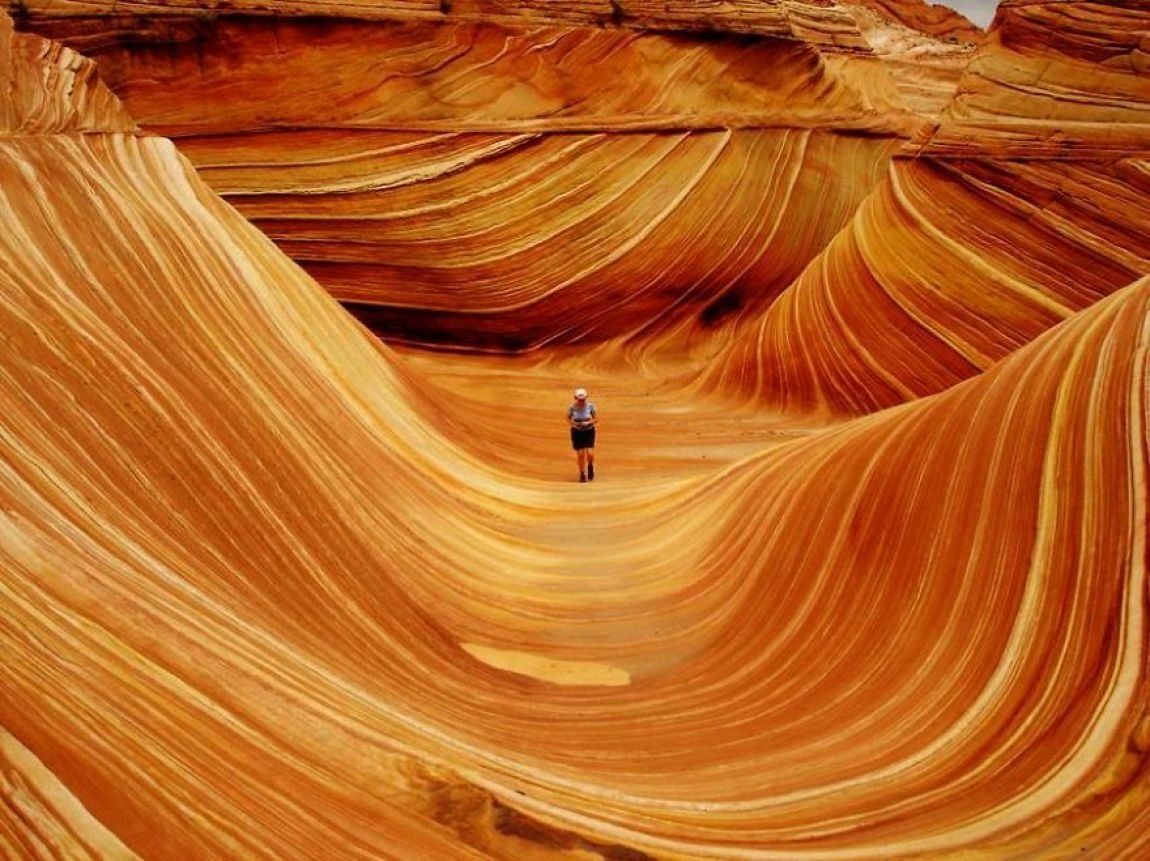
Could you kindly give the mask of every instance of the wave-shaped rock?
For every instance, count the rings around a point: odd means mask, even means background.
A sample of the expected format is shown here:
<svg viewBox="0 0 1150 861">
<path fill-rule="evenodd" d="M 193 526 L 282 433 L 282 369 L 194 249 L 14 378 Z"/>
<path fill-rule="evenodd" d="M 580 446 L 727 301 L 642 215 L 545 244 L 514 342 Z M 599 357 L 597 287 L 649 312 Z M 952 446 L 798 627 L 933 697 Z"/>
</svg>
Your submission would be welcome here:
<svg viewBox="0 0 1150 861">
<path fill-rule="evenodd" d="M 753 389 L 761 399 L 795 409 L 867 412 L 945 389 L 988 368 L 1053 325 L 1150 271 L 1150 220 L 1140 203 L 1150 191 L 1150 177 L 1143 162 L 1023 162 L 919 159 L 896 161 L 883 185 L 865 202 L 850 224 L 781 296 L 751 334 L 745 335 L 718 369 L 726 386 Z"/>
<path fill-rule="evenodd" d="M 0 114 L 11 129 L 49 130 L 0 136 L 0 571 L 1 839 L 16 852 L 98 857 L 605 858 L 1143 857 L 1150 849 L 1150 808 L 1143 802 L 1150 738 L 1146 611 L 1150 277 L 1114 290 L 973 378 L 928 399 L 727 455 L 755 419 L 703 401 L 605 382 L 606 473 L 592 486 L 533 479 L 493 458 L 491 439 L 512 427 L 520 460 L 546 449 L 556 410 L 537 402 L 568 369 L 534 368 L 532 398 L 507 386 L 525 366 L 471 365 L 466 399 L 449 397 L 352 320 L 325 291 L 206 186 L 168 140 L 109 125 L 80 109 L 69 123 L 30 121 L 96 102 L 52 71 L 53 51 L 22 51 L 0 15 L 1 66 L 29 79 L 0 89 Z M 715 433 L 716 468 L 610 481 L 611 458 L 647 463 L 700 427 Z M 941 159 L 914 164 L 909 176 L 941 169 Z M 1089 186 L 1105 174 L 1070 173 Z"/>
<path fill-rule="evenodd" d="M 1 721 L 109 831 L 142 856 L 514 857 L 579 850 L 619 855 L 855 857 L 1092 847 L 1133 854 L 1145 847 L 1145 808 L 1129 803 L 1145 753 L 1145 338 L 1150 282 L 1109 298 L 963 388 L 743 460 L 712 479 L 578 501 L 564 487 L 525 486 L 462 455 L 413 382 L 311 282 L 205 190 L 164 140 L 115 137 L 3 143 L 5 159 L 19 145 L 23 171 L 4 170 L 7 221 L 0 252 L 5 280 L 3 563 L 5 567 Z M 571 537 L 604 520 L 596 544 L 571 555 Z M 571 533 L 552 523 L 559 500 L 573 518 Z M 77 213 L 95 211 L 110 225 L 98 234 Z M 563 682 L 536 680 L 532 656 Z M 30 248 L 56 272 L 23 266 Z"/>
<path fill-rule="evenodd" d="M 377 331 L 399 340 L 517 351 L 548 343 L 668 332 L 692 315 L 708 330 L 735 313 L 762 309 L 832 237 L 877 180 L 892 143 L 817 133 L 751 130 L 627 135 L 581 134 L 535 136 L 359 134 L 350 144 L 341 133 L 280 133 L 247 137 L 241 158 L 231 138 L 203 138 L 182 144 L 209 182 Z M 338 187 L 331 186 L 330 159 L 342 150 Z"/>
<path fill-rule="evenodd" d="M 211 184 L 377 331 L 393 340 L 515 352 L 542 345 L 655 335 L 674 327 L 698 341 L 732 312 L 759 313 L 843 225 L 878 178 L 896 144 L 921 122 L 907 111 L 884 57 L 876 56 L 851 13 L 792 5 L 786 37 L 673 34 L 614 27 L 526 27 L 461 19 L 458 7 L 447 22 L 277 21 L 273 28 L 254 18 L 222 18 L 188 41 L 142 43 L 122 37 L 117 18 L 102 19 L 101 71 L 148 129 L 173 136 Z M 699 325 L 687 331 L 667 307 L 691 313 Z"/>
<path fill-rule="evenodd" d="M 1150 10 L 1117 4 L 1104 16 L 1094 4 L 1060 3 L 1005 5 L 939 125 L 897 153 L 887 176 L 843 231 L 721 361 L 713 376 L 787 408 L 864 412 L 942 390 L 989 367 L 1049 327 L 1150 271 L 1150 211 L 1140 203 L 1150 191 L 1147 155 L 1150 127 L 1141 123 L 1138 106 L 1150 98 L 1150 77 L 1136 74 L 1137 42 L 1150 32 Z M 987 75 L 1023 67 L 1042 70 L 1029 87 L 1009 86 Z M 1030 29 L 1034 21 L 1049 22 L 1052 15 L 1074 20 L 1076 27 Z M 1034 43 L 1014 42 L 1030 32 Z"/>
</svg>

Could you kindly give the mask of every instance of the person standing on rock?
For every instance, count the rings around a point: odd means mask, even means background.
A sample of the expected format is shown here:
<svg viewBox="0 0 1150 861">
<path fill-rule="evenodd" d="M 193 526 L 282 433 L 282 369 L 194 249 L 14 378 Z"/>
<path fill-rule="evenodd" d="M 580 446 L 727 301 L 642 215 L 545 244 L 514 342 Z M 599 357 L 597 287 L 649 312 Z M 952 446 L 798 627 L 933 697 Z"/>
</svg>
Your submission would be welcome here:
<svg viewBox="0 0 1150 861">
<path fill-rule="evenodd" d="M 573 401 L 568 408 L 568 418 L 572 447 L 576 453 L 579 470 L 579 481 L 583 482 L 595 479 L 594 455 L 597 415 L 595 405 L 588 400 L 587 391 L 583 388 L 577 388 L 573 395 Z"/>
</svg>

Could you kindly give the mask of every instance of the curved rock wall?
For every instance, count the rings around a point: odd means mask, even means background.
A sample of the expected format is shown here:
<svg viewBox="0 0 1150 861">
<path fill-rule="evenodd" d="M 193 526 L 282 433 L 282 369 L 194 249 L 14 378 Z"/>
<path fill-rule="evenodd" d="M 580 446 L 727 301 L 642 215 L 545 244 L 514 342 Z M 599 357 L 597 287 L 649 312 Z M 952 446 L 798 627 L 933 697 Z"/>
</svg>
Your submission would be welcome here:
<svg viewBox="0 0 1150 861">
<path fill-rule="evenodd" d="M 707 479 L 582 501 L 464 457 L 419 391 L 318 289 L 201 187 L 163 140 L 115 138 L 4 143 L 4 166 L 18 145 L 23 178 L 5 169 L 4 326 L 4 613 L 1 721 L 111 833 L 144 858 L 289 854 L 299 857 L 560 857 L 577 851 L 675 857 L 886 857 L 1102 847 L 1133 857 L 1146 848 L 1145 807 L 1133 802 L 1145 759 L 1146 326 L 1150 286 L 1144 279 L 1039 339 L 987 374 L 943 395 L 777 447 Z M 573 557 L 555 505 L 564 506 L 598 540 Z M 98 237 L 74 214 L 102 211 L 109 228 Z M 27 236 L 55 274 L 21 265 L 28 247 Z"/>
<path fill-rule="evenodd" d="M 725 131 L 650 134 L 474 135 L 363 133 L 350 139 L 342 133 L 273 133 L 246 137 L 242 156 L 231 138 L 203 138 L 181 144 L 208 180 L 374 330 L 399 341 L 461 346 L 500 351 L 532 349 L 548 343 L 663 334 L 693 320 L 701 332 L 710 331 L 732 315 L 764 308 L 829 240 L 877 180 L 890 143 L 802 131 Z M 330 185 L 332 152 L 341 152 L 339 187 Z"/>
<path fill-rule="evenodd" d="M 745 335 L 716 368 L 725 387 L 742 386 L 765 401 L 795 409 L 825 409 L 835 412 L 863 413 L 943 390 L 990 367 L 1046 329 L 1150 271 L 1150 220 L 1140 203 L 1150 191 L 1148 162 L 1004 162 L 974 159 L 898 159 L 884 184 L 862 205 L 852 221 L 771 307 L 754 333 Z"/>
<path fill-rule="evenodd" d="M 1005 6 L 937 128 L 923 132 L 895 157 L 887 177 L 838 236 L 713 370 L 711 375 L 786 408 L 855 413 L 869 411 L 942 390 L 991 366 L 1050 326 L 1150 271 L 1150 210 L 1141 204 L 1150 189 L 1150 130 L 1139 112 L 1150 97 L 1150 78 L 1139 73 L 1140 41 L 1150 35 L 1150 11 L 1130 4 L 1049 3 Z M 1018 85 L 1019 68 L 1037 74 L 1028 86 Z M 1062 20 L 1059 28 L 1032 24 Z"/>
<path fill-rule="evenodd" d="M 1062 176 L 1075 195 L 1041 196 L 1054 165 L 979 159 L 902 161 L 816 265 L 856 278 L 860 263 L 909 227 L 861 232 L 884 218 L 970 209 L 946 228 L 978 231 L 991 199 L 1062 250 L 1052 261 L 1021 240 L 999 258 L 1021 273 L 1049 268 L 1046 290 L 973 292 L 978 284 L 900 296 L 953 345 L 994 341 L 958 300 L 994 314 L 1020 346 L 988 369 L 935 395 L 846 422 L 761 425 L 765 417 L 628 376 L 613 342 L 577 368 L 613 359 L 602 379 L 605 473 L 591 486 L 554 480 L 555 387 L 572 373 L 557 350 L 552 365 L 442 364 L 438 383 L 420 372 L 436 359 L 398 354 L 353 321 L 325 291 L 207 186 L 169 140 L 136 132 L 95 83 L 89 65 L 27 36 L 0 19 L 0 278 L 0 763 L 0 841 L 16 857 L 481 859 L 1143 857 L 1150 851 L 1150 689 L 1146 611 L 1150 277 L 1133 278 L 1140 248 L 1111 216 L 1146 174 L 1138 161 L 1065 163 Z M 886 344 L 906 323 L 862 312 L 870 297 L 818 291 L 807 275 L 779 303 L 825 296 L 794 318 L 812 326 L 842 315 L 877 340 L 814 329 L 827 343 Z M 658 453 L 677 448 L 709 452 L 714 461 L 687 469 Z M 908 348 L 886 374 L 906 385 L 922 357 Z M 443 141 L 446 155 L 489 144 L 479 135 Z M 858 410 L 881 390 L 860 374 Z M 857 368 L 828 347 L 824 368 Z M 383 140 L 383 153 L 435 136 Z M 963 375 L 948 370 L 913 395 Z M 538 476 L 520 462 L 539 454 Z"/>
<path fill-rule="evenodd" d="M 677 332 L 692 342 L 705 343 L 722 319 L 761 312 L 845 223 L 879 176 L 897 142 L 918 125 L 851 14 L 791 6 L 791 20 L 804 37 L 669 34 L 612 27 L 517 26 L 460 20 L 458 7 L 447 22 L 277 21 L 273 27 L 256 18 L 223 18 L 201 30 L 143 44 L 124 36 L 114 18 L 93 29 L 106 39 L 96 52 L 104 76 L 150 130 L 173 136 L 209 182 L 379 334 L 404 342 L 503 352 Z"/>
</svg>

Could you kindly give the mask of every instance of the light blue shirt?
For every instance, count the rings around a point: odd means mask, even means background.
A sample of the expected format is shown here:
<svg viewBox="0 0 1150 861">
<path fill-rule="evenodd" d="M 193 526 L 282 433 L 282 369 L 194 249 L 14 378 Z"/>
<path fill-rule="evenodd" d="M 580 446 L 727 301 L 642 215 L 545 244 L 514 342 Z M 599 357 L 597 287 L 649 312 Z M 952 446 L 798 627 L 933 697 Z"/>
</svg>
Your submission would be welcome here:
<svg viewBox="0 0 1150 861">
<path fill-rule="evenodd" d="M 576 422 L 588 422 L 596 417 L 596 409 L 593 403 L 586 401 L 581 408 L 576 404 L 571 404 L 568 409 L 568 415 L 570 419 Z"/>
</svg>

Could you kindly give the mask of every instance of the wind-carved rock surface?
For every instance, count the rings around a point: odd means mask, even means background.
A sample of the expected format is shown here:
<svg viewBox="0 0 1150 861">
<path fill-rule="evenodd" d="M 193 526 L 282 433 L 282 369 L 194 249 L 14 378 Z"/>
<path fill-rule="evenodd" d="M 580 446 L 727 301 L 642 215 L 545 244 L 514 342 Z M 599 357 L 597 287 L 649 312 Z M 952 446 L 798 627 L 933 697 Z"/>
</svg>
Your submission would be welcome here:
<svg viewBox="0 0 1150 861">
<path fill-rule="evenodd" d="M 915 31 L 953 43 L 980 43 L 985 35 L 980 28 L 964 16 L 944 5 L 918 0 L 848 0 L 851 4 L 867 8 L 887 20 L 892 21 Z"/>
<path fill-rule="evenodd" d="M 7 135 L 29 135 L 68 132 L 131 131 L 137 127 L 116 98 L 98 78 L 95 65 L 72 50 L 34 35 L 14 35 L 12 18 L 0 14 L 0 85 L 4 90 L 4 99 L 0 103 L 0 133 Z"/>
<path fill-rule="evenodd" d="M 986 368 L 934 395 L 848 421 L 778 420 L 761 407 L 733 410 L 746 378 L 685 384 L 645 373 L 650 343 L 607 343 L 574 356 L 546 350 L 537 363 L 396 353 L 354 322 L 320 286 L 206 185 L 168 139 L 135 131 L 83 62 L 0 19 L 0 338 L 0 788 L 0 846 L 17 857 L 522 859 L 1141 858 L 1150 853 L 1147 510 L 1150 277 L 1130 277 Z M 968 186 L 969 219 L 987 224 L 1005 181 L 955 181 L 942 170 L 1034 169 L 1038 187 L 1055 163 L 994 160 L 990 155 L 910 157 L 913 147 L 812 266 L 847 284 L 860 273 L 840 243 L 935 259 L 920 239 L 944 234 L 901 224 L 867 234 L 915 179 L 940 213 Z M 862 343 L 894 379 L 938 355 L 936 343 L 895 363 L 889 346 L 907 324 L 830 288 L 813 301 L 807 273 L 781 299 L 813 334 L 792 333 L 796 350 L 826 339 L 825 405 L 854 373 L 860 409 L 880 391 L 851 362 Z M 1046 258 L 1017 225 L 1079 220 L 1092 235 L 1130 192 L 1116 170 L 1143 171 L 1140 161 L 1069 162 L 1066 175 L 1117 197 L 994 223 L 1018 251 L 1017 269 L 1058 268 L 1072 297 L 1071 250 Z M 555 481 L 556 389 L 590 378 L 604 416 L 600 476 L 592 486 Z M 773 310 L 726 320 L 732 338 L 773 332 Z M 840 339 L 831 324 L 845 316 L 857 326 Z M 969 301 L 969 282 L 954 281 L 956 300 Z M 1131 261 L 1114 251 L 1113 281 Z"/>
<path fill-rule="evenodd" d="M 865 412 L 943 390 L 991 366 L 1053 325 L 1150 272 L 1150 209 L 1141 204 L 1150 192 L 1150 76 L 1146 75 L 1144 46 L 1150 35 L 1150 10 L 1144 4 L 1006 3 L 938 124 L 923 131 L 893 161 L 887 178 L 870 196 L 850 223 L 715 368 L 715 373 L 776 404 L 841 412 Z"/>
<path fill-rule="evenodd" d="M 1030 159 L 1042 156 L 1105 159 L 1146 156 L 1150 145 L 1150 64 L 1146 47 L 1150 32 L 1150 12 L 1141 0 L 1116 0 L 1112 2 L 1027 2 L 1008 0 L 1002 6 L 987 47 L 973 59 L 941 127 L 929 135 L 929 152 L 951 154 L 987 150 Z"/>
<path fill-rule="evenodd" d="M 174 138 L 208 182 L 376 331 L 392 340 L 503 352 L 627 337 L 706 344 L 726 318 L 760 313 L 845 224 L 880 177 L 894 149 L 948 101 L 969 51 L 883 24 L 863 9 L 789 2 L 690 4 L 619 4 L 620 15 L 604 18 L 604 4 L 456 3 L 428 19 L 425 4 L 367 5 L 340 13 L 396 19 L 276 20 L 225 14 L 213 21 L 179 19 L 196 4 L 166 4 L 148 34 L 116 17 L 69 20 L 69 10 L 91 16 L 101 4 L 32 4 L 30 21 L 94 53 L 106 79 L 148 129 Z M 939 62 L 907 63 L 911 43 Z M 228 13 L 261 10 L 234 3 Z"/>
<path fill-rule="evenodd" d="M 973 52 L 974 44 L 968 40 L 954 43 L 945 40 L 923 39 L 920 32 L 903 24 L 893 23 L 865 8 L 856 8 L 851 13 L 873 54 L 882 60 L 883 71 L 893 82 L 903 105 L 916 114 L 930 118 L 937 117 L 949 104 Z"/>
</svg>

